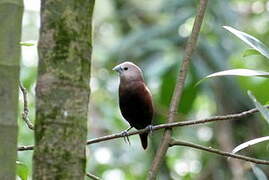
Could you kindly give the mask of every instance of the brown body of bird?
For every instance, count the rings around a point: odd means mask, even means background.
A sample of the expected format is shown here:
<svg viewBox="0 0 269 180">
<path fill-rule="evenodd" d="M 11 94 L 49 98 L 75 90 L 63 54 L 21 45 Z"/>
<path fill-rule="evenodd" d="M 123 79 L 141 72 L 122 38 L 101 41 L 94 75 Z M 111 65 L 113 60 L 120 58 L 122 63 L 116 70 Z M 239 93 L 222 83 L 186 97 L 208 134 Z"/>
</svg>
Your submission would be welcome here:
<svg viewBox="0 0 269 180">
<path fill-rule="evenodd" d="M 151 94 L 144 81 L 142 72 L 140 68 L 136 65 L 130 62 L 125 62 L 120 64 L 112 69 L 116 71 L 120 74 L 119 97 L 119 104 L 122 115 L 126 121 L 130 124 L 130 128 L 127 129 L 127 131 L 133 127 L 137 129 L 143 129 L 151 126 L 153 115 L 153 107 L 152 98 Z M 146 149 L 148 144 L 147 142 L 148 132 L 139 135 L 140 137 L 143 148 Z"/>
</svg>

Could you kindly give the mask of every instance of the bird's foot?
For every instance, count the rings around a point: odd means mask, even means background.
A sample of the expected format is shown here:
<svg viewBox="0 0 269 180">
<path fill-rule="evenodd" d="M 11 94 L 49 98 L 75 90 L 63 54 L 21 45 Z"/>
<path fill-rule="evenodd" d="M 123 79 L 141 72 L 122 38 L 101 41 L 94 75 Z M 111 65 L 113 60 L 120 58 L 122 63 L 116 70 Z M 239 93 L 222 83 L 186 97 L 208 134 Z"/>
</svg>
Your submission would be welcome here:
<svg viewBox="0 0 269 180">
<path fill-rule="evenodd" d="M 130 141 L 128 136 L 128 132 L 129 131 L 125 130 L 121 133 L 121 135 L 123 138 L 125 143 L 128 143 L 130 146 Z"/>
<path fill-rule="evenodd" d="M 121 135 L 123 138 L 125 143 L 129 143 L 127 144 L 131 145 L 129 138 L 128 131 L 133 127 L 129 127 L 129 128 L 125 130 L 122 132 L 121 131 Z"/>
<path fill-rule="evenodd" d="M 150 136 L 152 135 L 153 131 L 153 125 L 149 125 L 146 127 L 148 131 Z"/>
</svg>

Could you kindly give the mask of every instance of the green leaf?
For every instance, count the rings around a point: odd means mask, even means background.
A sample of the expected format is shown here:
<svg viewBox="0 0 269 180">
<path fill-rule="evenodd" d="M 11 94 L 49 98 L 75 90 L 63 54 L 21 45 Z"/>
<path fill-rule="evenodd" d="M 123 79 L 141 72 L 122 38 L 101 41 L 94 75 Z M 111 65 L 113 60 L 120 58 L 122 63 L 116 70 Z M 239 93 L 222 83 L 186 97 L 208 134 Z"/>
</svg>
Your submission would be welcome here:
<svg viewBox="0 0 269 180">
<path fill-rule="evenodd" d="M 269 48 L 264 44 L 256 38 L 246 33 L 233 28 L 229 26 L 223 26 L 225 29 L 229 31 L 235 35 L 251 47 L 256 50 L 261 54 L 265 56 L 265 57 L 269 59 Z"/>
<path fill-rule="evenodd" d="M 20 42 L 20 45 L 23 46 L 34 46 L 35 44 L 36 43 L 28 42 Z"/>
<path fill-rule="evenodd" d="M 254 145 L 262 142 L 267 141 L 269 140 L 269 136 L 264 136 L 266 137 L 262 137 L 254 139 L 251 140 L 243 143 L 235 147 L 232 151 L 232 153 L 236 153 L 243 149 L 244 149 L 252 145 Z"/>
<path fill-rule="evenodd" d="M 269 111 L 264 107 L 256 100 L 255 96 L 252 95 L 251 91 L 248 91 L 248 94 L 250 98 L 251 98 L 254 103 L 256 107 L 260 112 L 264 118 L 268 123 L 269 125 Z"/>
<path fill-rule="evenodd" d="M 22 180 L 27 180 L 29 172 L 28 167 L 23 163 L 19 161 L 16 161 L 16 173 L 21 179 Z"/>
<path fill-rule="evenodd" d="M 248 49 L 244 51 L 243 56 L 244 57 L 255 55 L 260 55 L 260 54 L 257 50 L 253 49 Z"/>
<path fill-rule="evenodd" d="M 181 102 L 180 102 L 178 111 L 184 114 L 188 114 L 192 109 L 193 104 L 195 100 L 199 90 L 199 88 L 195 87 L 195 83 L 197 82 L 198 78 L 198 76 L 195 71 L 194 68 L 191 68 L 189 73 L 188 76 L 189 76 L 191 80 L 186 83 L 182 96 Z M 164 107 L 163 110 L 167 110 L 169 109 L 165 107 L 169 107 L 170 102 L 173 90 L 176 83 L 176 79 L 173 77 L 176 77 L 177 73 L 177 66 L 173 65 L 166 70 L 162 76 L 162 83 L 160 87 L 160 98 L 159 103 L 160 101 L 160 107 Z"/>
<path fill-rule="evenodd" d="M 214 73 L 207 76 L 202 79 L 197 83 L 195 84 L 197 85 L 199 84 L 206 79 L 213 77 L 224 76 L 251 76 L 262 77 L 269 78 L 269 72 L 257 71 L 258 70 L 242 69 L 230 69 L 232 70 L 227 70 Z"/>
</svg>

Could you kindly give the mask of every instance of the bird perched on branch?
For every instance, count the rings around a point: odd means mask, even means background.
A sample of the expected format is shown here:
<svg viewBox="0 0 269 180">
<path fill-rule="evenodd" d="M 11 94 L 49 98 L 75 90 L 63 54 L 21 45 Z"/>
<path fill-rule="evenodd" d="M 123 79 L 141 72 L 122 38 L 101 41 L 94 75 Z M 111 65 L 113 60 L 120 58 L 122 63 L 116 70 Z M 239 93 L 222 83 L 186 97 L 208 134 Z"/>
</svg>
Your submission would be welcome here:
<svg viewBox="0 0 269 180">
<path fill-rule="evenodd" d="M 133 127 L 137 129 L 143 129 L 147 127 L 151 130 L 151 126 L 153 115 L 153 107 L 152 98 L 151 94 L 144 81 L 142 71 L 138 66 L 131 62 L 123 62 L 112 69 L 118 72 L 120 77 L 119 94 L 119 104 L 122 116 L 127 120 L 130 125 L 130 127 L 122 133 L 127 137 L 128 142 L 129 142 L 128 138 L 127 133 Z M 139 135 L 140 137 L 143 148 L 146 149 L 148 144 L 147 142 L 148 132 Z"/>
</svg>

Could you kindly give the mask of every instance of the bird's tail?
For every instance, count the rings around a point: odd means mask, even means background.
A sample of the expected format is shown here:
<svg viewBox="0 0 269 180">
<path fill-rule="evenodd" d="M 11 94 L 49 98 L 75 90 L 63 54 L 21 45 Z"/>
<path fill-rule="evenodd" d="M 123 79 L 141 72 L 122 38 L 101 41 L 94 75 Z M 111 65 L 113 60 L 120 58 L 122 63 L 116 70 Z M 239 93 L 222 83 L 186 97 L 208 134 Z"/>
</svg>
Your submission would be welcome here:
<svg viewBox="0 0 269 180">
<path fill-rule="evenodd" d="M 148 133 L 144 133 L 139 135 L 141 140 L 141 143 L 144 149 L 146 149 L 148 144 L 147 141 Z"/>
</svg>

